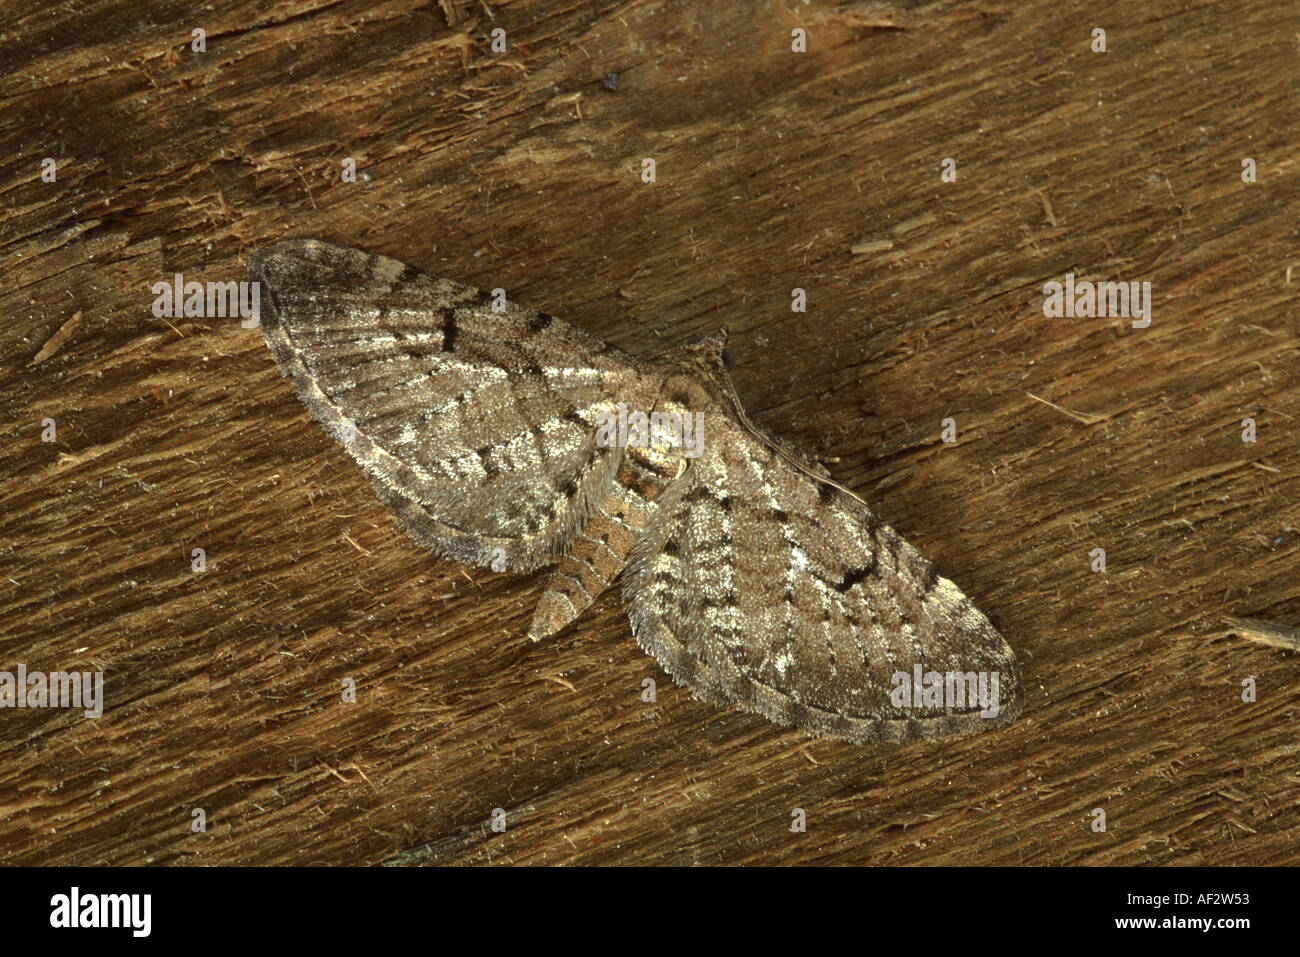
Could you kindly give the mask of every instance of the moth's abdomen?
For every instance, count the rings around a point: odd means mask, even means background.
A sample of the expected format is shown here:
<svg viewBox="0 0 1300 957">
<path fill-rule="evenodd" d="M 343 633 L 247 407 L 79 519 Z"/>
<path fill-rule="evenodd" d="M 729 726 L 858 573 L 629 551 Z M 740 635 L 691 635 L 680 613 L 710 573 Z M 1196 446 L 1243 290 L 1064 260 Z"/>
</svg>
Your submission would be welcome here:
<svg viewBox="0 0 1300 957">
<path fill-rule="evenodd" d="M 567 551 L 559 559 L 536 611 L 528 635 L 535 642 L 559 631 L 582 614 L 621 572 L 649 523 L 655 507 L 655 502 L 676 476 L 676 467 L 662 459 L 638 454 L 644 450 L 628 448 L 608 489 L 584 524 L 574 535 Z"/>
</svg>

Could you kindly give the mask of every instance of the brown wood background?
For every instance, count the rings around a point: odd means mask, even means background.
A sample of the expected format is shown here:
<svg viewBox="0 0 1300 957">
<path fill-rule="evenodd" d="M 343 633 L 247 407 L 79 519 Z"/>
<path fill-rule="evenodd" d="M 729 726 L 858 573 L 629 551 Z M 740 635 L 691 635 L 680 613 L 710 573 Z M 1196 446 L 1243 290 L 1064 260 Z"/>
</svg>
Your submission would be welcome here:
<svg viewBox="0 0 1300 957">
<path fill-rule="evenodd" d="M 1300 863 L 1300 657 L 1231 635 L 1226 613 L 1300 626 L 1297 350 L 1300 12 L 1293 2 L 678 3 L 650 0 L 230 3 L 184 13 L 158 0 L 26 1 L 0 10 L 1 355 L 0 668 L 104 670 L 108 707 L 99 721 L 61 710 L 0 712 L 0 860 L 10 863 Z M 969 593 L 1006 633 L 1024 667 L 1028 704 L 1012 727 L 958 741 L 866 748 L 819 740 L 693 700 L 638 649 L 614 593 L 555 641 L 533 648 L 524 636 L 543 578 L 498 575 L 437 560 L 404 537 L 348 457 L 308 418 L 257 332 L 224 319 L 153 320 L 151 284 L 180 272 L 197 281 L 244 279 L 249 250 L 287 236 L 315 236 L 384 253 L 556 314 L 631 351 L 659 351 L 731 324 L 737 386 L 753 416 L 814 452 Z M 1071 271 L 1084 279 L 1152 282 L 1154 321 L 1043 318 L 1042 285 Z M 52 355 L 31 361 L 76 312 L 82 315 Z M 959 424 L 955 446 L 938 441 L 945 416 Z M 643 677 L 659 681 L 655 705 L 639 701 Z M 792 288 L 807 289 L 808 313 L 790 312 Z M 807 809 L 808 833 L 790 832 L 792 808 Z M 358 680 L 359 703 L 340 703 L 345 677 Z M 808 30 L 808 53 L 790 51 L 792 28 Z M 639 181 L 641 158 L 657 160 L 657 183 Z M 1242 157 L 1258 161 L 1258 183 L 1241 182 Z M 1107 29 L 1108 53 L 1090 51 L 1092 28 Z M 357 160 L 358 183 L 339 181 L 344 157 Z M 508 811 L 506 834 L 487 827 L 494 807 Z M 507 52 L 490 53 L 492 28 L 507 30 Z M 940 182 L 943 158 L 957 160 L 958 182 Z M 207 572 L 190 572 L 193 547 L 207 550 Z M 42 158 L 56 159 L 57 183 L 40 181 Z M 1258 442 L 1241 441 L 1244 417 L 1257 419 Z M 1109 567 L 1092 573 L 1088 552 L 1101 546 Z M 192 28 L 206 30 L 207 53 L 190 50 Z M 206 811 L 207 832 L 190 832 L 192 809 Z M 44 418 L 57 421 L 57 442 L 40 441 Z"/>
</svg>

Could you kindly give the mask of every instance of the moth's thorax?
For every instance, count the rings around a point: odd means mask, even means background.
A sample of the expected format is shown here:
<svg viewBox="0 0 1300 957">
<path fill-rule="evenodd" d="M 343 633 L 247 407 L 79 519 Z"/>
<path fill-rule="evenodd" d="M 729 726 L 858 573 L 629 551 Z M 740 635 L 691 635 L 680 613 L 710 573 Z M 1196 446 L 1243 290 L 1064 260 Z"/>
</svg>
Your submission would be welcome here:
<svg viewBox="0 0 1300 957">
<path fill-rule="evenodd" d="M 661 401 L 687 406 L 694 412 L 718 414 L 723 420 L 743 417 L 743 411 L 722 353 L 721 340 L 715 337 L 690 346 L 676 355 L 666 366 L 666 373 L 661 392 Z"/>
<path fill-rule="evenodd" d="M 660 390 L 659 404 L 667 407 L 686 408 L 694 412 L 726 404 L 726 395 L 730 388 L 729 376 L 720 364 L 711 362 L 698 355 L 691 354 L 686 359 L 671 367 Z"/>
</svg>

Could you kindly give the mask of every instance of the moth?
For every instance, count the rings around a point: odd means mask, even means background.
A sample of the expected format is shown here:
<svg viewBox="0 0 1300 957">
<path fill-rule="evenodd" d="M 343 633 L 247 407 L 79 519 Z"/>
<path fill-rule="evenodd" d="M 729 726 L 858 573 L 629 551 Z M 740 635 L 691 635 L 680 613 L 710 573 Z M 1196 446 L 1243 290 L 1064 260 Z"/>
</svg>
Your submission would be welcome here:
<svg viewBox="0 0 1300 957">
<path fill-rule="evenodd" d="M 761 714 L 776 723 L 855 743 L 944 737 L 1007 724 L 1021 710 L 1022 690 L 1016 656 L 999 632 L 959 589 L 811 457 L 748 418 L 739 401 L 725 362 L 726 330 L 660 356 L 632 356 L 554 317 L 381 256 L 309 239 L 277 242 L 252 256 L 249 277 L 260 284 L 260 325 L 275 359 L 310 411 L 367 473 L 378 495 L 416 542 L 458 562 L 521 573 L 549 567 L 546 588 L 533 617 L 528 637 L 541 641 L 571 624 L 617 579 L 636 639 L 673 679 L 705 701 Z"/>
</svg>

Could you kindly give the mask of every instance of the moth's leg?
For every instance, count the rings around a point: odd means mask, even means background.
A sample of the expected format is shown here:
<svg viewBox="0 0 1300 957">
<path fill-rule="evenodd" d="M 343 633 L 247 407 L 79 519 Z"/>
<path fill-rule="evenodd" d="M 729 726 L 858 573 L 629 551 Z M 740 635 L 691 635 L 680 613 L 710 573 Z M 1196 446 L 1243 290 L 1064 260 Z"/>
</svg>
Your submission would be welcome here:
<svg viewBox="0 0 1300 957">
<path fill-rule="evenodd" d="M 548 581 L 547 588 L 537 607 L 529 632 L 530 640 L 539 641 L 558 632 L 580 616 L 621 572 L 649 522 L 654 510 L 654 501 L 681 470 L 677 464 L 665 464 L 652 452 L 629 448 L 607 493 L 575 535 L 567 552 L 561 556 Z"/>
</svg>

